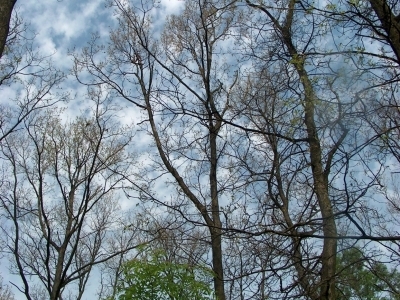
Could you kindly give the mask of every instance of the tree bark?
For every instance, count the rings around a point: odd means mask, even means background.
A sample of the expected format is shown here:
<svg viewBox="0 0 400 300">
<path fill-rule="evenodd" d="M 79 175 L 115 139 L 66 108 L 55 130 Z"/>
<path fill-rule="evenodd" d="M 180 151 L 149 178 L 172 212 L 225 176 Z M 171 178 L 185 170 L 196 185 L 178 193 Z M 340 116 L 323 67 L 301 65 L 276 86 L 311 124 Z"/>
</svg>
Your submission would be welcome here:
<svg viewBox="0 0 400 300">
<path fill-rule="evenodd" d="M 297 69 L 305 89 L 305 123 L 309 140 L 310 158 L 314 183 L 315 192 L 317 196 L 322 217 L 323 234 L 325 236 L 321 258 L 321 262 L 322 266 L 321 270 L 320 289 L 320 300 L 335 300 L 335 283 L 336 263 L 337 241 L 335 237 L 337 236 L 337 230 L 332 207 L 328 191 L 328 182 L 324 172 L 322 161 L 322 152 L 318 137 L 314 116 L 315 102 L 316 98 L 309 79 L 302 64 Z"/>
<path fill-rule="evenodd" d="M 215 292 L 218 300 L 225 300 L 224 283 L 222 256 L 222 235 L 218 196 L 217 177 L 217 163 L 218 159 L 217 152 L 217 136 L 220 126 L 220 121 L 217 121 L 216 125 L 213 124 L 212 115 L 210 115 L 210 152 L 210 179 L 211 201 L 212 215 L 214 226 L 210 228 L 212 248 L 213 258 L 213 270 L 215 274 L 214 281 Z"/>
<path fill-rule="evenodd" d="M 322 217 L 322 228 L 325 238 L 323 242 L 323 250 L 321 256 L 320 295 L 319 300 L 335 300 L 336 255 L 337 251 L 337 229 L 332 206 L 328 190 L 328 174 L 325 173 L 322 160 L 322 150 L 318 135 L 317 128 L 314 115 L 317 98 L 308 74 L 305 68 L 305 58 L 298 54 L 292 42 L 287 24 L 283 29 L 283 37 L 286 45 L 293 60 L 294 65 L 304 89 L 304 122 L 306 127 L 310 154 L 310 160 L 314 185 L 314 190 L 317 197 Z"/>
<path fill-rule="evenodd" d="M 10 22 L 13 8 L 16 2 L 16 0 L 2 0 L 0 3 L 0 58 L 2 57 L 7 39 L 9 31 Z"/>
<path fill-rule="evenodd" d="M 400 16 L 395 16 L 389 6 L 385 0 L 369 0 L 370 5 L 376 14 L 380 21 L 382 29 L 386 32 L 387 35 L 386 40 L 390 45 L 393 51 L 396 56 L 398 62 L 400 65 Z"/>
</svg>

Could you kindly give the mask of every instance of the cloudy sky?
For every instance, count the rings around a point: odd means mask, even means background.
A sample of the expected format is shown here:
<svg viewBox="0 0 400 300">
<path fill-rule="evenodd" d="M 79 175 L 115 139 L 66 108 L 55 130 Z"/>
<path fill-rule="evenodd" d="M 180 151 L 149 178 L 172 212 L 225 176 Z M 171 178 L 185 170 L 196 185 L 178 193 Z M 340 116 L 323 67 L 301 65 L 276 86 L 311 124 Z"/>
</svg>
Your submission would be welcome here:
<svg viewBox="0 0 400 300">
<path fill-rule="evenodd" d="M 44 0 L 40 1 L 26 0 L 18 0 L 14 12 L 28 25 L 29 35 L 35 35 L 34 44 L 34 48 L 44 56 L 50 56 L 55 66 L 67 74 L 69 74 L 72 67 L 72 58 L 69 54 L 73 51 L 78 52 L 87 45 L 93 35 L 96 34 L 100 36 L 102 42 L 106 43 L 110 30 L 118 24 L 112 8 L 108 4 L 109 0 L 81 0 L 77 1 L 59 0 Z M 64 118 L 68 119 L 81 110 L 84 103 L 83 99 L 86 92 L 86 87 L 78 84 L 75 80 L 73 76 L 68 76 L 64 84 L 64 89 L 69 91 L 73 99 L 69 102 L 65 113 Z M 183 6 L 184 2 L 177 0 L 161 0 L 158 13 L 162 16 L 179 11 Z M 3 283 L 7 284 L 9 281 L 13 281 L 19 277 L 11 276 L 8 269 L 7 262 L 3 259 L 0 263 L 0 274 L 3 278 Z M 93 299 L 97 288 L 94 277 L 91 284 L 89 284 L 85 299 Z M 2 89 L 2 96 L 7 98 L 12 95 L 13 90 Z M 25 299 L 14 287 L 13 289 L 16 300 Z M 125 113 L 128 122 L 132 121 L 132 117 Z"/>
<path fill-rule="evenodd" d="M 34 42 L 36 48 L 43 55 L 50 55 L 55 65 L 65 72 L 68 72 L 72 67 L 72 57 L 68 54 L 73 51 L 78 52 L 87 45 L 93 35 L 95 34 L 100 36 L 102 42 L 107 43 L 110 30 L 117 26 L 117 20 L 114 13 L 114 8 L 109 5 L 110 0 L 82 0 L 78 1 L 54 0 L 33 1 L 31 0 L 18 0 L 14 11 L 19 15 L 28 26 L 30 32 L 36 35 Z M 179 11 L 183 6 L 184 2 L 180 0 L 160 0 L 158 13 L 162 16 Z M 77 86 L 72 77 L 68 82 L 73 91 L 82 87 Z"/>
<path fill-rule="evenodd" d="M 79 52 L 90 40 L 93 34 L 97 34 L 105 45 L 110 31 L 117 26 L 117 21 L 112 8 L 108 4 L 109 0 L 43 0 L 39 1 L 27 0 L 18 0 L 15 9 L 16 13 L 28 24 L 28 30 L 35 35 L 34 44 L 35 49 L 43 55 L 51 57 L 55 66 L 68 74 L 73 65 L 71 52 Z M 83 100 L 87 88 L 78 84 L 73 76 L 69 76 L 64 84 L 64 89 L 70 92 L 74 99 L 70 101 L 64 117 L 68 118 L 82 110 L 85 104 Z M 157 22 L 162 21 L 163 16 L 176 12 L 183 8 L 184 0 L 160 0 Z M 6 261 L 2 260 L 0 266 L 0 271 L 5 284 L 18 277 L 11 277 L 8 270 Z M 94 276 L 89 285 L 84 299 L 93 299 L 98 286 Z M 134 122 L 135 112 L 123 110 L 126 123 Z M 13 288 L 17 300 L 25 298 Z M 6 91 L 2 91 L 3 98 Z"/>
</svg>

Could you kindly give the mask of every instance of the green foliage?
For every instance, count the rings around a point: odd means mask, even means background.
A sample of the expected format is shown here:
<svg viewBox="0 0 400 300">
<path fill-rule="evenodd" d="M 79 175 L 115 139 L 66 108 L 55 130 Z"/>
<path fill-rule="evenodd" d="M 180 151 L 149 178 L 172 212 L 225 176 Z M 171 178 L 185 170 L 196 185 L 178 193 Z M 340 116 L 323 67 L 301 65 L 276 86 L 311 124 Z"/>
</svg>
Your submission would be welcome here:
<svg viewBox="0 0 400 300">
<path fill-rule="evenodd" d="M 148 300 L 152 300 L 156 299 L 163 300 L 176 300 L 180 299 L 203 300 L 215 299 L 212 288 L 208 280 L 212 278 L 211 272 L 204 268 L 194 267 L 184 264 L 179 264 L 167 261 L 164 251 L 158 250 L 153 252 L 148 259 L 135 259 L 127 262 L 123 267 L 121 277 L 118 282 L 117 295 L 113 300 L 129 300 L 133 299 Z"/>
<path fill-rule="evenodd" d="M 360 249 L 354 247 L 344 251 L 338 256 L 337 263 L 337 270 L 338 274 L 337 283 L 337 299 L 340 300 L 359 299 L 368 300 L 396 300 L 400 299 L 400 295 L 398 293 L 400 290 L 400 273 L 395 269 L 390 271 L 384 263 L 376 262 L 368 263 Z"/>
</svg>

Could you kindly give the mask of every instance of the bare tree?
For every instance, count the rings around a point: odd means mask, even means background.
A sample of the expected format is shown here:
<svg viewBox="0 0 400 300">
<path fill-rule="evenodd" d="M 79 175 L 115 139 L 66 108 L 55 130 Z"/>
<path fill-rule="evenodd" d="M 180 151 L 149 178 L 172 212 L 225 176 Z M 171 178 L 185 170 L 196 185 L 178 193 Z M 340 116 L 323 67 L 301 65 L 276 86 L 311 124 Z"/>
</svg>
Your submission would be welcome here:
<svg viewBox="0 0 400 300">
<path fill-rule="evenodd" d="M 342 28 L 311 5 L 293 1 L 258 3 L 247 0 L 247 5 L 256 11 L 246 29 L 247 33 L 243 48 L 254 61 L 254 65 L 247 73 L 248 81 L 242 83 L 237 99 L 238 107 L 237 120 L 229 120 L 232 125 L 257 135 L 250 143 L 251 152 L 241 154 L 243 169 L 254 185 L 259 181 L 266 182 L 263 216 L 271 216 L 262 221 L 266 233 L 287 234 L 291 240 L 286 249 L 290 249 L 285 256 L 293 262 L 293 266 L 274 265 L 275 274 L 293 267 L 297 278 L 293 278 L 293 287 L 301 287 L 300 294 L 295 295 L 315 299 L 335 299 L 337 239 L 349 239 L 394 240 L 399 237 L 390 234 L 383 236 L 379 229 L 388 222 L 370 200 L 373 194 L 379 197 L 380 178 L 385 172 L 385 160 L 378 154 L 372 156 L 374 141 L 379 135 L 375 135 L 367 119 L 371 120 L 375 109 L 371 91 L 377 87 L 373 73 L 374 64 L 369 61 L 369 68 L 357 59 L 359 53 L 342 47 L 343 41 L 351 37 L 344 34 L 339 38 L 331 33 Z M 357 167 L 364 171 L 364 176 L 355 176 Z M 371 157 L 377 160 L 377 168 L 371 168 Z M 256 159 L 261 156 L 267 164 L 260 168 L 261 162 Z M 287 291 L 291 288 L 288 279 L 281 281 L 286 284 Z M 337 37 L 342 43 L 329 43 Z M 342 60 L 346 61 L 346 66 L 339 66 Z M 313 237 L 322 239 L 319 244 Z M 326 38 L 326 45 L 321 43 Z"/>
<path fill-rule="evenodd" d="M 318 14 L 322 14 L 327 18 L 340 22 L 340 26 L 344 26 L 349 29 L 350 36 L 353 36 L 357 43 L 343 45 L 343 50 L 368 56 L 378 58 L 372 63 L 377 64 L 385 62 L 385 67 L 390 67 L 393 62 L 399 65 L 400 59 L 400 42 L 399 38 L 400 26 L 400 12 L 397 0 L 370 0 L 358 2 L 346 1 L 341 1 L 323 6 L 317 6 L 311 2 L 307 1 L 302 1 L 301 5 L 302 9 L 310 9 Z M 379 47 L 368 47 L 366 43 L 376 43 Z M 359 62 L 361 67 L 363 63 Z"/>
<path fill-rule="evenodd" d="M 32 113 L 40 109 L 48 107 L 59 101 L 64 101 L 68 99 L 68 92 L 56 90 L 65 77 L 65 74 L 57 70 L 52 64 L 51 57 L 45 57 L 35 50 L 33 43 L 35 36 L 30 34 L 26 26 L 15 12 L 11 21 L 11 28 L 8 33 L 6 47 L 0 60 L 0 85 L 4 96 L 0 101 L 0 142 L 19 127 L 24 120 Z M 3 1 L 1 5 L 11 4 L 14 1 Z M 6 13 L 2 8 L 1 13 Z"/>
<path fill-rule="evenodd" d="M 161 33 L 155 29 L 163 21 L 152 19 L 158 8 L 151 2 L 113 2 L 120 20 L 119 28 L 112 34 L 107 58 L 102 57 L 103 49 L 92 42 L 76 60 L 75 72 L 78 80 L 87 85 L 105 84 L 119 96 L 140 108 L 144 116 L 140 123 L 151 136 L 156 150 L 146 180 L 149 185 L 138 186 L 132 183 L 133 188 L 140 191 L 140 199 L 161 204 L 173 215 L 196 226 L 206 226 L 209 232 L 212 267 L 216 276 L 214 286 L 218 298 L 243 299 L 265 297 L 280 299 L 335 299 L 336 261 L 339 240 L 371 240 L 380 242 L 399 238 L 393 235 L 382 236 L 380 230 L 388 222 L 370 200 L 378 194 L 385 169 L 382 157 L 370 154 L 379 135 L 374 134 L 368 121 L 373 111 L 371 93 L 376 87 L 371 79 L 371 71 L 358 62 L 358 52 L 336 46 L 336 37 L 330 30 L 338 30 L 341 25 L 321 12 L 315 13 L 306 2 L 288 0 L 279 2 L 269 1 L 258 2 L 246 1 L 246 5 L 222 1 L 187 2 L 180 14 L 167 17 Z M 173 196 L 164 198 L 151 189 L 162 178 L 167 182 Z M 80 72 L 89 72 L 93 77 L 88 82 Z M 372 156 L 378 163 L 376 168 L 371 167 Z M 175 242 L 169 234 L 166 242 Z"/>
<path fill-rule="evenodd" d="M 225 300 L 224 283 L 224 272 L 222 262 L 222 230 L 220 206 L 220 196 L 224 188 L 218 179 L 219 161 L 224 148 L 221 116 L 227 111 L 229 104 L 228 90 L 235 82 L 235 77 L 224 78 L 224 70 L 228 70 L 229 65 L 218 61 L 218 53 L 222 49 L 219 45 L 226 37 L 234 21 L 232 10 L 221 2 L 221 9 L 216 9 L 218 4 L 206 1 L 186 3 L 184 10 L 180 16 L 171 16 L 166 22 L 164 31 L 159 40 L 152 38 L 150 16 L 156 8 L 150 3 L 137 6 L 129 6 L 122 2 L 114 1 L 115 6 L 120 17 L 120 28 L 112 34 L 113 45 L 110 49 L 111 61 L 110 69 L 102 69 L 92 64 L 96 50 L 94 46 L 87 49 L 84 57 L 76 60 L 76 71 L 88 70 L 100 82 L 107 84 L 122 97 L 146 111 L 147 122 L 143 125 L 153 137 L 159 157 L 157 165 L 161 173 L 167 173 L 177 187 L 177 199 L 170 204 L 179 211 L 180 204 L 186 206 L 191 203 L 191 208 L 184 214 L 187 221 L 208 227 L 209 232 L 213 271 L 215 275 L 214 285 L 217 297 L 221 300 Z M 127 90 L 125 85 L 129 82 L 135 84 L 135 90 Z M 165 119 L 163 123 L 158 122 L 159 118 Z M 109 73 L 112 68 L 116 71 Z"/>
<path fill-rule="evenodd" d="M 261 124 L 251 116 L 250 122 L 257 122 L 256 126 L 268 135 L 268 143 L 273 156 L 269 180 L 269 196 L 281 210 L 282 216 L 277 222 L 283 221 L 284 227 L 295 231 L 290 234 L 293 238 L 293 246 L 295 266 L 299 282 L 306 294 L 312 299 L 335 299 L 335 288 L 337 239 L 338 235 L 334 209 L 329 191 L 330 185 L 329 181 L 332 159 L 347 135 L 348 131 L 341 123 L 342 116 L 338 115 L 336 131 L 335 135 L 331 137 L 333 141 L 326 160 L 324 156 L 324 147 L 321 142 L 321 125 L 318 121 L 317 109 L 320 98 L 309 74 L 309 70 L 306 66 L 308 48 L 315 46 L 314 35 L 321 34 L 316 30 L 305 28 L 299 36 L 296 20 L 306 15 L 297 14 L 296 1 L 287 1 L 276 5 L 272 3 L 257 3 L 250 1 L 245 1 L 249 7 L 255 9 L 259 25 L 255 25 L 252 29 L 263 37 L 268 43 L 255 46 L 252 50 L 257 56 L 258 51 L 268 51 L 266 55 L 259 56 L 266 74 L 275 74 L 265 77 L 267 84 L 272 78 L 272 85 L 276 86 L 273 80 L 273 76 L 280 72 L 287 75 L 286 80 L 291 81 L 296 78 L 292 88 L 297 89 L 292 96 L 297 102 L 288 103 L 281 114 L 280 120 L 292 123 L 292 130 L 287 133 L 282 130 L 285 124 L 274 118 L 276 107 L 278 115 L 281 108 L 280 104 L 261 102 L 257 97 L 268 96 L 268 91 L 249 95 L 246 99 L 253 99 L 261 105 L 254 111 L 259 113 Z M 293 189 L 297 180 L 285 182 L 282 172 L 282 163 L 292 157 L 291 151 L 301 154 L 297 166 L 292 166 L 290 172 L 293 179 L 299 171 L 305 175 L 312 189 L 305 193 L 304 209 L 316 207 L 321 219 L 321 229 L 324 237 L 321 258 L 321 265 L 319 283 L 315 284 L 314 279 L 308 278 L 313 272 L 304 271 L 304 259 L 302 255 L 301 239 L 298 228 L 290 215 L 289 201 L 291 196 L 285 192 Z M 279 141 L 276 133 L 283 135 L 290 143 L 287 147 Z M 290 93 L 291 83 L 288 83 L 282 92 Z M 288 113 L 292 115 L 292 119 L 283 117 L 282 113 Z M 294 110 L 286 110 L 290 105 L 294 105 Z M 314 218 L 311 210 L 306 216 Z M 283 156 L 282 153 L 288 153 L 288 157 Z M 305 148 L 309 157 L 305 157 Z M 319 293 L 314 289 L 319 286 Z M 293 197 L 300 197 L 301 193 Z M 282 103 L 286 100 L 277 100 Z M 317 22 L 314 18 L 313 25 Z M 297 212 L 303 214 L 307 212 Z"/>
<path fill-rule="evenodd" d="M 9 286 L 3 283 L 3 279 L 4 278 L 0 277 L 0 300 L 13 300 L 15 299 L 13 294 Z"/>
<path fill-rule="evenodd" d="M 9 135 L 2 144 L 2 167 L 8 169 L 7 175 L 3 174 L 0 197 L 1 203 L 2 233 L 7 253 L 13 261 L 13 270 L 21 277 L 22 285 L 13 283 L 28 299 L 34 299 L 35 290 L 34 285 L 39 283 L 46 292 L 48 299 L 81 299 L 93 268 L 113 257 L 125 253 L 136 246 L 134 238 L 135 231 L 122 231 L 125 225 L 116 200 L 124 178 L 131 167 L 130 160 L 126 150 L 131 140 L 130 128 L 123 128 L 116 122 L 111 110 L 101 98 L 101 91 L 92 89 L 89 94 L 97 101 L 91 115 L 78 117 L 70 123 L 63 123 L 58 115 L 59 111 L 55 109 L 41 112 L 31 116 L 24 121 L 24 130 Z M 124 234 L 127 242 L 117 247 L 112 241 L 120 234 Z"/>
<path fill-rule="evenodd" d="M 368 105 L 364 105 L 363 117 L 370 130 L 367 141 L 369 151 L 374 154 L 374 160 L 385 168 L 384 176 L 379 178 L 383 200 L 381 205 L 386 204 L 385 211 L 388 220 L 377 227 L 382 230 L 376 234 L 383 239 L 387 238 L 387 242 L 382 242 L 380 246 L 385 246 L 390 254 L 385 258 L 397 267 L 399 254 L 398 249 L 399 242 L 398 240 L 397 217 L 392 215 L 396 210 L 397 186 L 396 179 L 400 161 L 399 142 L 400 125 L 398 121 L 400 104 L 398 95 L 400 55 L 400 11 L 399 2 L 395 0 L 370 0 L 361 2 L 341 1 L 334 5 L 328 5 L 322 8 L 316 8 L 318 12 L 323 14 L 328 18 L 332 18 L 341 27 L 351 31 L 354 38 L 354 42 L 343 47 L 342 52 L 351 53 L 357 60 L 357 67 L 361 70 L 368 72 L 367 85 L 362 85 L 357 95 L 360 100 L 370 99 Z M 311 3 L 304 2 L 305 6 L 312 7 Z"/>
</svg>

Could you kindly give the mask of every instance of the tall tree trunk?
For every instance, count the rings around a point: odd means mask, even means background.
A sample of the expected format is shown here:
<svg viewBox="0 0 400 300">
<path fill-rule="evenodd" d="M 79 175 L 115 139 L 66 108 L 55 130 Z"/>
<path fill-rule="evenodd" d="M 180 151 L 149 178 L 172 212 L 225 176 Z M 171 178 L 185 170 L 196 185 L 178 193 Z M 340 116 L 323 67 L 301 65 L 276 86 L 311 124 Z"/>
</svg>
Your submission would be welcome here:
<svg viewBox="0 0 400 300">
<path fill-rule="evenodd" d="M 332 206 L 328 190 L 328 174 L 325 173 L 322 158 L 322 151 L 315 122 L 315 105 L 318 100 L 307 72 L 304 66 L 305 62 L 305 58 L 298 54 L 292 42 L 288 32 L 284 31 L 284 39 L 287 47 L 293 59 L 293 63 L 299 76 L 304 89 L 304 121 L 307 131 L 310 157 L 314 186 L 314 190 L 317 197 L 322 217 L 322 228 L 324 237 L 323 244 L 323 250 L 321 256 L 321 262 L 320 293 L 319 299 L 324 300 L 335 300 L 335 294 L 336 255 L 337 251 L 337 230 Z"/>
<path fill-rule="evenodd" d="M 1 0 L 0 3 L 0 58 L 2 57 L 4 50 L 9 31 L 11 17 L 13 8 L 16 2 L 16 0 Z"/>
<path fill-rule="evenodd" d="M 394 15 L 392 10 L 388 4 L 385 0 L 369 0 L 370 5 L 376 14 L 380 21 L 382 29 L 386 32 L 387 36 L 386 39 L 396 56 L 398 62 L 400 65 L 400 15 L 396 16 Z"/>
<path fill-rule="evenodd" d="M 292 58 L 292 61 L 304 89 L 304 123 L 306 127 L 309 147 L 310 158 L 314 187 L 322 217 L 322 228 L 324 237 L 321 259 L 320 293 L 319 300 L 335 300 L 335 295 L 336 258 L 337 248 L 337 230 L 332 206 L 328 190 L 328 174 L 325 173 L 322 158 L 322 150 L 318 135 L 317 128 L 315 121 L 315 109 L 317 98 L 312 84 L 308 74 L 305 68 L 305 57 L 298 52 L 292 41 L 291 31 L 296 0 L 289 1 L 287 17 L 284 24 L 280 29 L 285 44 Z"/>
<path fill-rule="evenodd" d="M 197 198 L 186 184 L 176 169 L 172 165 L 163 149 L 162 145 L 154 119 L 152 108 L 149 95 L 145 90 L 143 83 L 141 83 L 144 92 L 148 115 L 153 135 L 158 151 L 163 162 L 168 171 L 174 178 L 183 191 L 196 207 L 205 221 L 210 232 L 211 240 L 211 245 L 213 265 L 213 272 L 215 273 L 214 284 L 215 292 L 218 300 L 225 300 L 224 282 L 222 256 L 222 237 L 221 222 L 219 212 L 218 192 L 217 181 L 217 147 L 216 143 L 218 131 L 220 127 L 221 121 L 218 121 L 217 125 L 213 125 L 212 117 L 210 114 L 210 134 L 209 132 L 211 159 L 210 173 L 211 207 L 212 211 L 210 216 L 207 207 Z"/>
<path fill-rule="evenodd" d="M 291 61 L 295 68 L 304 89 L 304 97 L 303 101 L 304 111 L 304 123 L 306 127 L 309 147 L 314 189 L 319 205 L 322 217 L 322 227 L 324 238 L 321 259 L 320 293 L 319 300 L 335 300 L 335 294 L 336 258 L 337 248 L 337 230 L 328 190 L 328 174 L 324 170 L 321 145 L 318 136 L 317 127 L 315 121 L 315 109 L 317 98 L 312 84 L 308 74 L 305 68 L 305 58 L 302 54 L 298 52 L 293 41 L 292 31 L 295 8 L 297 0 L 288 1 L 286 17 L 282 23 L 271 14 L 268 7 L 261 4 L 255 4 L 247 0 L 246 1 L 248 5 L 261 11 L 272 21 L 274 27 L 281 37 L 282 42 L 291 57 Z"/>
<path fill-rule="evenodd" d="M 222 248 L 221 244 L 222 240 L 221 224 L 219 208 L 218 192 L 217 181 L 217 159 L 218 161 L 217 152 L 217 135 L 220 124 L 213 125 L 212 117 L 210 115 L 210 164 L 211 162 L 210 170 L 210 181 L 211 199 L 212 217 L 214 226 L 210 228 L 212 248 L 213 260 L 213 268 L 215 275 L 214 282 L 214 286 L 216 294 L 218 300 L 225 300 L 224 283 L 223 267 L 222 258 Z"/>
<path fill-rule="evenodd" d="M 335 300 L 335 275 L 336 271 L 337 235 L 337 230 L 332 207 L 328 191 L 328 181 L 323 169 L 321 145 L 319 141 L 314 118 L 314 111 L 316 98 L 309 79 L 304 69 L 304 65 L 302 63 L 298 70 L 305 90 L 305 121 L 309 142 L 310 158 L 314 184 L 314 189 L 317 196 L 322 217 L 323 233 L 325 237 L 323 244 L 323 249 L 321 257 L 321 262 L 322 266 L 320 284 L 320 300 Z"/>
</svg>

